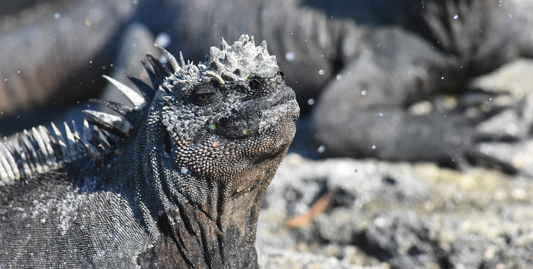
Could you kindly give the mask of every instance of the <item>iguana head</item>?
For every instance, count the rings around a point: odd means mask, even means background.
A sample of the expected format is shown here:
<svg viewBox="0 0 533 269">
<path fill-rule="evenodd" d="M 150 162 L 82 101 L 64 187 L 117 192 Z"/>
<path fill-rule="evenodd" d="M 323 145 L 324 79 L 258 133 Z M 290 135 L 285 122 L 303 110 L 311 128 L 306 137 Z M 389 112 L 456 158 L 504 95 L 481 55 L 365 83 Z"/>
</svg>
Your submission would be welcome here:
<svg viewBox="0 0 533 269">
<path fill-rule="evenodd" d="M 162 65 L 154 64 L 154 74 L 164 74 L 150 110 L 154 113 L 151 118 L 157 118 L 163 130 L 159 130 L 164 139 L 153 153 L 159 155 L 166 180 L 175 179 L 175 182 L 168 182 L 166 189 L 175 189 L 172 193 L 180 198 L 202 204 L 206 201 L 209 192 L 206 184 L 213 180 L 223 185 L 231 192 L 242 192 L 254 188 L 260 180 L 255 176 L 243 176 L 254 166 L 268 160 L 276 160 L 276 164 L 271 167 L 272 172 L 260 171 L 271 177 L 293 138 L 295 131 L 295 122 L 299 115 L 299 109 L 293 90 L 285 84 L 282 73 L 276 63 L 276 59 L 267 52 L 266 41 L 256 47 L 253 38 L 244 35 L 230 47 L 223 39 L 221 49 L 212 47 L 205 63 L 186 64 L 181 57 L 181 65 L 167 52 L 162 50 L 169 61 L 171 70 Z"/>
<path fill-rule="evenodd" d="M 257 153 L 258 157 L 269 152 L 259 152 L 260 143 L 275 143 L 264 147 L 260 151 L 267 151 L 281 145 L 276 144 L 291 141 L 294 130 L 294 121 L 298 118 L 299 110 L 293 90 L 284 84 L 283 75 L 277 66 L 275 57 L 268 54 L 265 41 L 257 48 L 253 40 L 244 35 L 230 47 L 223 41 L 222 51 L 212 46 L 207 64 L 193 65 L 189 64 L 164 80 L 162 87 L 165 91 L 160 96 L 167 103 L 163 108 L 163 123 L 167 128 L 167 134 L 170 138 L 172 145 L 167 145 L 177 157 L 181 157 L 179 151 L 186 143 L 191 147 L 204 146 L 213 152 L 230 150 L 231 145 L 258 149 Z"/>
</svg>

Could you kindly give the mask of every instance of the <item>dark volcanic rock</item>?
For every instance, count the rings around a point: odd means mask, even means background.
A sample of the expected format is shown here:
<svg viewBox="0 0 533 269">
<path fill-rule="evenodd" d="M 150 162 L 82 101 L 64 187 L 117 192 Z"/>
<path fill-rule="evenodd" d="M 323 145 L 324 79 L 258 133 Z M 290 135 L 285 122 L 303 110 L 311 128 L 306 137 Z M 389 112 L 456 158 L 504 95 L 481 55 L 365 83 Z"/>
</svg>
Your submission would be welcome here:
<svg viewBox="0 0 533 269">
<path fill-rule="evenodd" d="M 528 175 L 510 176 L 497 171 L 477 168 L 462 172 L 439 167 L 428 163 L 413 164 L 403 163 L 390 163 L 372 160 L 332 159 L 320 161 L 308 160 L 291 153 L 280 167 L 277 175 L 267 192 L 260 217 L 257 247 L 267 253 L 273 247 L 304 253 L 312 253 L 320 257 L 336 258 L 340 265 L 404 268 L 530 268 L 533 264 L 531 257 L 533 249 L 533 212 L 531 208 L 533 183 Z M 315 217 L 309 225 L 289 230 L 282 224 L 286 221 L 310 211 L 313 203 L 326 193 L 334 193 L 332 203 L 327 211 Z M 298 260 L 298 255 L 287 255 L 287 259 Z M 287 268 L 303 268 L 295 266 Z M 301 264 L 305 268 L 312 268 Z"/>
</svg>

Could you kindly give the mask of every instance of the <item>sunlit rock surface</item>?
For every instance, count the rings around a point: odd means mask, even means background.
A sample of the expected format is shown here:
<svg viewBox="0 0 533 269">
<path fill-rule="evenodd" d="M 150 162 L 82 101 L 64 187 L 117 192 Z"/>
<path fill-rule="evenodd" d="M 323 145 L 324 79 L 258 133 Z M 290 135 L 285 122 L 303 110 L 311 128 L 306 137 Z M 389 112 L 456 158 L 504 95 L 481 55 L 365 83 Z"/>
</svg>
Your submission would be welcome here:
<svg viewBox="0 0 533 269">
<path fill-rule="evenodd" d="M 498 268 L 529 268 L 533 266 L 531 253 L 533 249 L 533 182 L 529 176 L 509 176 L 496 171 L 478 168 L 463 172 L 441 168 L 429 163 L 410 164 L 406 163 L 390 163 L 372 160 L 332 159 L 317 161 L 304 159 L 296 154 L 290 154 L 280 167 L 266 195 L 258 226 L 257 250 L 268 253 L 273 249 L 285 249 L 289 252 L 315 254 L 326 263 L 328 258 L 335 258 L 339 265 L 349 269 L 357 266 L 403 268 Z M 327 210 L 299 228 L 289 229 L 283 225 L 288 220 L 309 212 L 316 200 L 328 193 L 333 193 L 333 200 Z M 298 263 L 298 255 L 284 255 L 272 254 L 276 259 L 287 258 L 287 265 L 292 260 L 295 265 L 287 268 L 313 268 Z M 266 257 L 264 261 L 265 268 L 269 268 Z M 334 268 L 324 264 L 322 268 Z"/>
<path fill-rule="evenodd" d="M 260 265 L 264 268 L 533 268 L 533 141 L 531 134 L 533 111 L 533 61 L 519 60 L 503 67 L 492 74 L 474 80 L 471 85 L 485 91 L 505 94 L 493 99 L 500 104 L 518 104 L 478 126 L 482 131 L 494 134 L 504 134 L 520 137 L 518 142 L 489 142 L 480 144 L 478 149 L 489 155 L 512 164 L 519 169 L 519 175 L 508 175 L 499 171 L 475 166 L 459 170 L 443 168 L 431 163 L 397 163 L 368 159 L 357 160 L 344 158 L 340 159 L 312 160 L 301 156 L 319 157 L 315 147 L 302 148 L 302 141 L 295 141 L 296 153 L 289 154 L 280 167 L 266 194 L 259 222 L 257 247 L 260 254 Z M 317 203 L 329 195 L 333 198 L 322 213 L 309 218 Z M 290 229 L 284 224 L 290 220 L 293 225 L 296 217 L 300 226 Z M 310 132 L 304 120 L 298 132 Z M 296 138 L 312 140 L 307 136 L 299 134 Z"/>
</svg>

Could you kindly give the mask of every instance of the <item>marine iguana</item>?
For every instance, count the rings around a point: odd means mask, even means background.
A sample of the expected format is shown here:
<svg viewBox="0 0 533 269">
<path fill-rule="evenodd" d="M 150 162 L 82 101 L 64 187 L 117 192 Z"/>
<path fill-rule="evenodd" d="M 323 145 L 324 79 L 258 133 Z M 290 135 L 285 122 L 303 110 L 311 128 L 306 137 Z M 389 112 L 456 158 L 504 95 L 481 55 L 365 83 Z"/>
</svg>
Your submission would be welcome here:
<svg viewBox="0 0 533 269">
<path fill-rule="evenodd" d="M 42 125 L 19 135 L 19 148 L 2 144 L 0 158 L 0 243 L 0 263 L 6 266 L 70 268 L 78 267 L 119 268 L 257 268 L 257 254 L 254 246 L 257 219 L 263 195 L 295 134 L 295 122 L 300 113 L 293 90 L 286 85 L 275 58 L 268 53 L 266 41 L 255 47 L 253 36 L 242 35 L 231 47 L 223 39 L 221 49 L 212 46 L 204 63 L 185 62 L 181 54 L 179 62 L 167 51 L 161 48 L 169 63 L 168 67 L 148 53 L 149 65 L 145 65 L 153 83 L 153 89 L 136 78 L 130 78 L 142 92 L 142 96 L 112 78 L 106 78 L 131 100 L 134 107 L 108 101 L 94 100 L 116 111 L 118 116 L 90 110 L 84 111 L 89 118 L 83 124 L 83 132 L 78 132 L 74 125 L 65 124 L 66 134 L 61 134 L 54 125 L 55 138 Z"/>
</svg>

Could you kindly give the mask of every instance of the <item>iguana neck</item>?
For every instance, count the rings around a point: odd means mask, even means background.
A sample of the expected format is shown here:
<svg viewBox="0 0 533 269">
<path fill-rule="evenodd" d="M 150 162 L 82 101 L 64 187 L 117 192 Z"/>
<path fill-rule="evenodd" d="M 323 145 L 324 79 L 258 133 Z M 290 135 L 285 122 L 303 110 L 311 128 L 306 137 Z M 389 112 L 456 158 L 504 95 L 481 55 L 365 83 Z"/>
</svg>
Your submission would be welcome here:
<svg viewBox="0 0 533 269">
<path fill-rule="evenodd" d="M 228 188 L 212 189 L 212 195 L 207 204 L 201 205 L 193 203 L 179 204 L 177 209 L 164 212 L 157 220 L 157 226 L 164 237 L 153 250 L 154 253 L 166 253 L 166 255 L 158 255 L 169 259 L 161 260 L 151 260 L 151 262 L 166 264 L 182 268 L 186 266 L 197 268 L 257 268 L 257 256 L 255 248 L 256 227 L 261 203 L 268 185 L 273 177 L 275 168 L 269 174 L 263 174 L 263 170 L 278 166 L 281 157 L 277 160 L 272 160 L 256 166 L 247 174 L 248 180 L 258 182 L 257 186 L 249 191 L 236 193 Z"/>
</svg>

